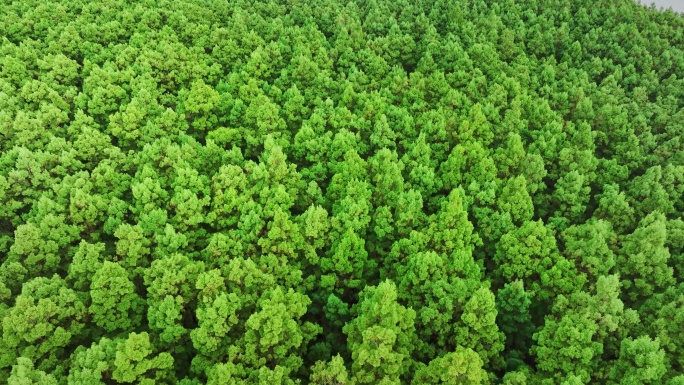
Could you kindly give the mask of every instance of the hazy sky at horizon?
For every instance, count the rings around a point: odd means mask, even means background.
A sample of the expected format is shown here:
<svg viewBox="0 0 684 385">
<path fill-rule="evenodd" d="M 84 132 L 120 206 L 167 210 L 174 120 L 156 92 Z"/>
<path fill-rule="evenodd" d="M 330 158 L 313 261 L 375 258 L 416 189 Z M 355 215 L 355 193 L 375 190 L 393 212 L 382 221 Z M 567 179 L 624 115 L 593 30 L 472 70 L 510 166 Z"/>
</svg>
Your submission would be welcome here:
<svg viewBox="0 0 684 385">
<path fill-rule="evenodd" d="M 684 0 L 640 0 L 641 3 L 648 5 L 655 3 L 657 7 L 667 8 L 672 7 L 673 10 L 680 12 L 684 12 Z"/>
</svg>

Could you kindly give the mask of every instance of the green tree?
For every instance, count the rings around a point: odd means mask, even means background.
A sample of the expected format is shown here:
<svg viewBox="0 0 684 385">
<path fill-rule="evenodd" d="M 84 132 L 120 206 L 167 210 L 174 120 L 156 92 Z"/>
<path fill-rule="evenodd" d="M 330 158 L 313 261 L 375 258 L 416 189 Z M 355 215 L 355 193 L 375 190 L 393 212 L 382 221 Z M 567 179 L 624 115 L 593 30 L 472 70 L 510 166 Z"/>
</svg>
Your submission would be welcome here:
<svg viewBox="0 0 684 385">
<path fill-rule="evenodd" d="M 33 363 L 30 359 L 23 357 L 19 357 L 16 364 L 12 368 L 12 372 L 8 380 L 8 384 L 15 385 L 29 385 L 33 384 L 40 385 L 56 385 L 58 384 L 57 380 L 53 376 L 35 368 Z"/>
<path fill-rule="evenodd" d="M 665 363 L 665 352 L 660 348 L 659 339 L 652 340 L 649 336 L 642 336 L 636 339 L 627 338 L 622 341 L 620 349 L 620 355 L 618 360 L 611 369 L 610 373 L 610 377 L 613 383 L 626 384 L 642 384 L 661 383 L 662 377 L 666 374 L 667 370 Z"/>
<path fill-rule="evenodd" d="M 196 286 L 199 291 L 199 304 L 195 314 L 198 322 L 198 326 L 189 333 L 194 346 L 200 354 L 210 357 L 218 350 L 225 347 L 225 340 L 230 341 L 227 336 L 231 329 L 238 321 L 235 313 L 240 307 L 240 301 L 235 293 L 227 294 L 225 288 L 225 282 L 219 270 L 210 270 L 199 275 Z"/>
<path fill-rule="evenodd" d="M 560 380 L 573 376 L 585 383 L 593 379 L 606 379 L 606 368 L 599 368 L 603 354 L 609 354 L 613 349 L 617 350 L 616 338 L 620 337 L 621 327 L 630 327 L 639 320 L 633 320 L 633 312 L 624 311 L 624 305 L 620 299 L 620 283 L 617 276 L 602 276 L 597 281 L 595 295 L 580 291 L 566 297 L 562 295 L 557 297 L 551 310 L 551 314 L 545 317 L 545 324 L 533 335 L 536 345 L 531 348 L 531 352 L 536 358 L 538 370 L 548 379 Z"/>
<path fill-rule="evenodd" d="M 42 277 L 32 279 L 23 284 L 21 293 L 16 297 L 14 305 L 5 311 L 2 323 L 3 331 L 2 346 L 3 344 L 2 363 L 6 365 L 12 365 L 17 357 L 22 357 L 32 360 L 38 370 L 49 372 L 63 363 L 69 349 L 73 348 L 73 344 L 82 334 L 87 319 L 85 306 L 77 294 L 58 276 L 54 276 L 50 279 Z"/>
<path fill-rule="evenodd" d="M 510 213 L 511 218 L 515 224 L 521 224 L 532 219 L 534 212 L 534 207 L 530 196 L 527 190 L 527 184 L 526 180 L 522 175 L 517 177 L 508 179 L 503 187 L 498 199 L 497 205 L 500 212 Z"/>
<path fill-rule="evenodd" d="M 499 355 L 504 347 L 505 336 L 500 332 L 496 323 L 497 313 L 494 294 L 488 288 L 481 288 L 474 292 L 472 296 L 466 303 L 462 311 L 461 320 L 464 326 L 457 331 L 457 338 L 459 344 L 472 349 L 479 354 L 485 366 L 495 368 L 500 366 L 502 361 Z"/>
<path fill-rule="evenodd" d="M 245 363 L 255 368 L 266 366 L 270 368 L 282 368 L 283 375 L 287 376 L 298 371 L 302 364 L 301 354 L 309 342 L 321 331 L 319 326 L 309 322 L 303 322 L 299 320 L 306 312 L 306 308 L 311 302 L 305 295 L 298 293 L 291 289 L 286 291 L 279 287 L 265 292 L 257 303 L 259 310 L 250 316 L 245 324 L 246 330 L 244 337 L 244 359 Z"/>
<path fill-rule="evenodd" d="M 350 379 L 348 372 L 344 364 L 344 361 L 340 355 L 335 355 L 329 362 L 319 361 L 312 367 L 310 379 L 311 383 L 319 385 L 329 384 L 350 385 L 354 384 L 353 379 Z"/>
<path fill-rule="evenodd" d="M 99 269 L 94 274 L 90 288 L 91 303 L 88 310 L 92 315 L 94 323 L 108 332 L 112 332 L 116 330 L 127 331 L 135 328 L 140 325 L 144 302 L 137 294 L 135 286 L 129 279 L 126 271 L 117 263 L 105 261 Z"/>
<path fill-rule="evenodd" d="M 68 383 L 99 384 L 106 380 L 111 379 L 112 360 L 116 352 L 116 342 L 104 337 L 96 343 L 93 343 L 88 349 L 83 346 L 78 347 L 71 357 L 71 362 L 69 370 Z"/>
<path fill-rule="evenodd" d="M 397 268 L 398 290 L 398 298 L 416 311 L 415 321 L 417 340 L 415 344 L 414 355 L 419 358 L 429 360 L 440 354 L 452 351 L 457 343 L 468 343 L 474 346 L 482 335 L 475 331 L 472 339 L 465 341 L 468 328 L 462 316 L 467 302 L 480 285 L 480 270 L 471 256 L 461 254 L 452 260 L 443 257 L 433 251 L 412 251 Z M 471 315 L 468 320 L 473 325 L 480 322 Z"/>
<path fill-rule="evenodd" d="M 638 301 L 666 288 L 674 283 L 673 270 L 668 264 L 670 253 L 665 244 L 667 232 L 665 215 L 655 212 L 645 217 L 639 222 L 639 226 L 633 233 L 626 236 L 618 256 L 619 271 L 628 297 L 631 301 Z"/>
<path fill-rule="evenodd" d="M 586 315 L 569 313 L 558 320 L 549 320 L 539 332 L 533 335 L 538 344 L 532 347 L 532 351 L 537 360 L 537 368 L 549 377 L 559 380 L 568 375 L 576 375 L 583 382 L 588 382 L 595 367 L 597 358 L 603 353 L 603 347 L 601 343 L 593 341 L 593 337 L 599 327 Z"/>
<path fill-rule="evenodd" d="M 154 349 L 149 340 L 149 336 L 146 332 L 138 333 L 130 333 L 126 339 L 117 343 L 116 350 L 111 367 L 112 368 L 111 375 L 113 380 L 122 383 L 130 383 L 134 382 L 142 384 L 153 384 L 157 382 L 173 381 L 173 375 L 172 370 L 174 361 L 172 356 L 166 352 L 159 353 L 154 356 Z"/>
<path fill-rule="evenodd" d="M 681 285 L 668 287 L 665 292 L 654 295 L 647 299 L 640 308 L 640 315 L 642 319 L 641 328 L 638 329 L 641 334 L 650 334 L 657 338 L 661 347 L 666 353 L 665 358 L 668 365 L 668 376 L 671 371 L 672 377 L 681 372 L 684 367 L 684 360 L 676 352 L 682 348 L 682 329 L 678 327 L 679 323 L 684 317 L 684 295 L 682 291 L 683 287 Z"/>
<path fill-rule="evenodd" d="M 352 355 L 352 375 L 355 381 L 360 384 L 367 383 L 399 384 L 402 377 L 407 371 L 411 363 L 412 341 L 413 337 L 415 312 L 411 309 L 406 308 L 397 303 L 397 290 L 395 284 L 387 280 L 376 286 L 369 286 L 361 293 L 356 317 L 343 328 L 344 333 L 348 336 L 348 345 Z"/>
<path fill-rule="evenodd" d="M 465 192 L 461 189 L 453 189 L 446 200 L 442 202 L 440 210 L 437 214 L 430 218 L 429 233 L 431 236 L 431 247 L 436 251 L 448 256 L 455 252 L 460 252 L 468 254 L 481 242 L 477 234 L 472 233 L 474 228 L 472 224 L 468 219 L 467 208 L 467 204 L 465 200 Z"/>
<path fill-rule="evenodd" d="M 357 291 L 363 288 L 371 272 L 376 269 L 376 263 L 368 260 L 368 254 L 365 249 L 365 242 L 352 229 L 348 229 L 337 241 L 334 241 L 330 249 L 330 257 L 324 257 L 320 259 L 321 283 L 321 287 L 330 290 L 346 299 L 351 297 L 349 290 L 353 290 Z"/>
<path fill-rule="evenodd" d="M 129 269 L 139 274 L 143 267 L 149 264 L 148 256 L 150 252 L 150 240 L 146 238 L 142 227 L 138 225 L 121 224 L 114 234 L 119 239 L 116 244 L 116 253 L 122 267 L 128 271 Z"/>
<path fill-rule="evenodd" d="M 432 161 L 431 156 L 432 151 L 428 143 L 424 134 L 420 134 L 411 148 L 405 154 L 401 159 L 405 167 L 407 178 L 411 188 L 421 193 L 422 197 L 430 197 L 441 188 L 440 182 L 435 173 L 435 166 Z"/>
<path fill-rule="evenodd" d="M 577 267 L 578 271 L 586 275 L 588 282 L 594 282 L 602 275 L 608 275 L 616 265 L 614 249 L 617 240 L 610 223 L 604 220 L 593 220 L 583 224 L 571 226 L 562 232 L 561 236 L 564 242 L 565 247 L 563 254 L 568 259 L 574 262 Z"/>
<path fill-rule="evenodd" d="M 627 200 L 626 196 L 624 192 L 620 192 L 617 184 L 603 186 L 603 192 L 600 196 L 599 202 L 599 206 L 594 214 L 596 217 L 610 221 L 614 228 L 618 231 L 623 232 L 628 229 L 632 228 L 635 220 L 635 211 Z"/>
<path fill-rule="evenodd" d="M 184 108 L 192 127 L 203 132 L 217 122 L 217 116 L 210 114 L 214 108 L 219 102 L 219 93 L 201 79 L 193 82 L 190 89 L 185 97 L 184 104 Z"/>
<path fill-rule="evenodd" d="M 665 214 L 669 214 L 674 210 L 673 203 L 670 199 L 669 195 L 661 183 L 662 177 L 662 170 L 661 166 L 654 166 L 646 170 L 643 175 L 638 176 L 631 180 L 627 191 L 629 195 L 629 203 L 634 207 L 636 212 L 639 217 L 643 217 L 652 212 L 657 211 Z"/>
<path fill-rule="evenodd" d="M 530 311 L 530 306 L 532 302 L 533 294 L 525 290 L 522 280 L 517 280 L 506 284 L 496 292 L 497 324 L 506 337 L 504 350 L 506 357 L 508 368 L 516 368 L 522 364 L 532 343 L 532 335 L 534 331 L 534 325 Z"/>
<path fill-rule="evenodd" d="M 78 238 L 78 229 L 65 221 L 64 207 L 44 196 L 36 203 L 34 220 L 18 226 L 15 231 L 15 238 L 8 255 L 10 260 L 20 261 L 32 277 L 43 276 L 48 276 L 61 271 L 65 265 L 61 260 L 67 255 L 68 247 Z"/>
<path fill-rule="evenodd" d="M 197 296 L 196 282 L 200 273 L 204 271 L 204 264 L 190 260 L 186 255 L 174 254 L 155 261 L 145 271 L 143 279 L 147 290 L 147 320 L 150 330 L 158 334 L 162 346 L 172 346 L 189 332 L 182 321 L 191 315 L 187 313 L 192 309 L 191 305 Z"/>
<path fill-rule="evenodd" d="M 489 383 L 488 373 L 482 367 L 483 363 L 477 353 L 472 350 L 458 346 L 455 351 L 430 361 L 429 365 L 419 369 L 416 373 L 412 383 L 417 384 L 485 384 Z"/>
<path fill-rule="evenodd" d="M 515 280 L 522 280 L 539 299 L 546 300 L 552 298 L 554 294 L 571 293 L 583 285 L 582 278 L 577 275 L 575 267 L 559 255 L 555 237 L 552 231 L 540 221 L 527 221 L 520 227 L 505 234 L 496 245 L 496 253 L 493 260 L 496 265 L 495 276 L 503 282 L 511 282 Z"/>
<path fill-rule="evenodd" d="M 93 276 L 100 268 L 106 257 L 105 252 L 106 246 L 104 243 L 90 244 L 85 241 L 81 241 L 77 249 L 69 266 L 68 273 L 66 279 L 74 290 L 85 292 L 89 291 Z"/>
</svg>

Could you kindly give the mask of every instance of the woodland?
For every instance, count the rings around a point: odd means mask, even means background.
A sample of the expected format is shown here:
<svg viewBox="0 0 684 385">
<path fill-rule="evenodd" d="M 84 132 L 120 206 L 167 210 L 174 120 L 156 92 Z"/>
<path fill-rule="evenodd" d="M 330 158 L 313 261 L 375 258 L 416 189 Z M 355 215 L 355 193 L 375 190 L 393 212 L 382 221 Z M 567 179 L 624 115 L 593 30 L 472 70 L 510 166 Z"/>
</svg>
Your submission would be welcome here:
<svg viewBox="0 0 684 385">
<path fill-rule="evenodd" d="M 0 382 L 12 385 L 180 384 L 185 385 L 539 384 L 684 385 L 684 16 L 627 0 L 0 0 Z"/>
</svg>

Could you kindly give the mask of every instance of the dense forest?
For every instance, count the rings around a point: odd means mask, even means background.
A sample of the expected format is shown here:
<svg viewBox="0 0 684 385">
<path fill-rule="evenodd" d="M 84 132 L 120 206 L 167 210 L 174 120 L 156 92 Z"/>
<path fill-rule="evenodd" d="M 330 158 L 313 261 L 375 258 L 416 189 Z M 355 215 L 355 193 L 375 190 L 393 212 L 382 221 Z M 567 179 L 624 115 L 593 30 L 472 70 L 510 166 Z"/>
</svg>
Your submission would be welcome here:
<svg viewBox="0 0 684 385">
<path fill-rule="evenodd" d="M 13 385 L 100 384 L 549 384 L 684 384 L 684 16 L 627 0 L 143 0 L 0 0 L 0 382 Z"/>
</svg>

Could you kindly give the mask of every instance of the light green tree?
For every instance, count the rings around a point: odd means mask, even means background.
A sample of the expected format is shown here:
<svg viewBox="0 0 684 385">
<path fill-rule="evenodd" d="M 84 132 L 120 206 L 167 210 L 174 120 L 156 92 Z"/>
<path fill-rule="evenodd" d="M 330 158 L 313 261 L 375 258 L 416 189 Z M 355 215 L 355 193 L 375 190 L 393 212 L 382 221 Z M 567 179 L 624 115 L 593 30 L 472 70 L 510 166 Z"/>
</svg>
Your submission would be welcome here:
<svg viewBox="0 0 684 385">
<path fill-rule="evenodd" d="M 411 363 L 412 341 L 413 340 L 415 311 L 406 308 L 397 303 L 397 290 L 395 284 L 387 280 L 374 287 L 369 285 L 361 294 L 356 317 L 343 328 L 344 333 L 348 336 L 348 346 L 352 356 L 352 375 L 357 384 L 399 384 L 402 377 L 407 371 Z"/>
</svg>

